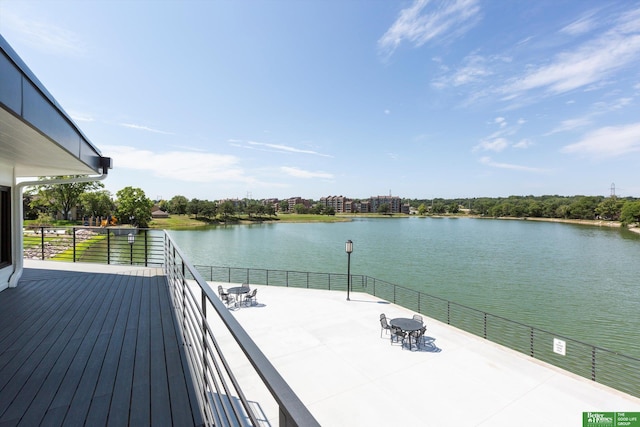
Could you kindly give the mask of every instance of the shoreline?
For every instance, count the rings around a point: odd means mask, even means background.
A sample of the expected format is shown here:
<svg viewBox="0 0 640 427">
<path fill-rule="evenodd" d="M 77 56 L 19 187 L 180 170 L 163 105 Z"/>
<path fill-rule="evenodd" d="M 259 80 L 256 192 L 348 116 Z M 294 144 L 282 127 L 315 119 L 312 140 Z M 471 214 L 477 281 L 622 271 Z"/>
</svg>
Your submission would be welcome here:
<svg viewBox="0 0 640 427">
<path fill-rule="evenodd" d="M 508 218 L 498 218 L 501 219 L 518 219 L 531 221 L 550 222 L 584 225 L 604 227 L 619 228 L 625 228 L 620 221 L 592 220 L 571 219 L 549 218 L 530 217 L 522 218 Z M 626 227 L 626 229 L 637 234 L 640 234 L 640 228 L 636 226 L 631 227 Z"/>
</svg>

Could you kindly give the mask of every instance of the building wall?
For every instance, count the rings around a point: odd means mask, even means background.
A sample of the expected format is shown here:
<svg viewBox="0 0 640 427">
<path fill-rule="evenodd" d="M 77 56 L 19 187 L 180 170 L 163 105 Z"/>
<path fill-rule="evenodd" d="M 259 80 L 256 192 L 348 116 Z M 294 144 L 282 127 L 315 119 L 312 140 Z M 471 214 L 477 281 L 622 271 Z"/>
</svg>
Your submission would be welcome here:
<svg viewBox="0 0 640 427">
<path fill-rule="evenodd" d="M 0 241 L 2 241 L 2 245 L 4 245 L 12 240 L 11 232 L 12 228 L 11 226 L 12 222 L 10 206 L 0 206 Z M 12 168 L 0 163 L 0 187 L 8 188 L 10 192 L 16 191 L 13 187 L 13 172 Z M 12 264 L 0 264 L 0 291 L 6 289 L 9 284 L 9 280 L 14 270 L 13 262 Z M 0 203 L 10 203 L 11 197 L 0 199 Z M 9 255 L 10 257 L 11 246 L 8 245 Z"/>
</svg>

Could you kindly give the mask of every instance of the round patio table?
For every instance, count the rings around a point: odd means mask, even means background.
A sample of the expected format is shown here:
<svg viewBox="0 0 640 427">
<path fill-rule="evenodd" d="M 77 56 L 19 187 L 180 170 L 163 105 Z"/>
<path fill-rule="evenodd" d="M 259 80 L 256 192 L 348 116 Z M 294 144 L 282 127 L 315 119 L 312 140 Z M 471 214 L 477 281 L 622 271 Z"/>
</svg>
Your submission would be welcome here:
<svg viewBox="0 0 640 427">
<path fill-rule="evenodd" d="M 408 333 L 416 331 L 422 328 L 423 326 L 422 322 L 409 318 L 395 318 L 390 321 L 391 326 L 399 328 L 403 331 Z M 411 337 L 409 334 L 409 348 L 412 348 L 411 341 Z"/>
<path fill-rule="evenodd" d="M 226 290 L 230 294 L 235 294 L 236 296 L 236 306 L 241 305 L 241 301 L 239 298 L 243 297 L 241 296 L 250 292 L 250 288 L 245 286 L 239 286 L 237 287 L 233 287 Z"/>
<path fill-rule="evenodd" d="M 394 326 L 399 328 L 406 332 L 410 332 L 418 330 L 422 328 L 423 324 L 416 320 L 408 318 L 395 318 L 390 321 L 391 326 Z"/>
</svg>

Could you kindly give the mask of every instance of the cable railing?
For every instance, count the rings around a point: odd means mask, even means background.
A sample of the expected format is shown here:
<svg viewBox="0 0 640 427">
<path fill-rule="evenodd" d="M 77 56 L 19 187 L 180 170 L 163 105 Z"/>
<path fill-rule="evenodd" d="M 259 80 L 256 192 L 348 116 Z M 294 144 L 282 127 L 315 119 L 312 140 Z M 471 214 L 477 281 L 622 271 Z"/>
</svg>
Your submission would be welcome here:
<svg viewBox="0 0 640 427">
<path fill-rule="evenodd" d="M 368 276 L 351 274 L 351 291 L 364 292 L 471 333 L 584 377 L 640 398 L 640 359 L 626 355 L 528 325 L 419 291 Z M 132 236 L 124 229 L 115 233 L 113 229 L 106 231 L 94 230 L 87 227 L 74 227 L 65 233 L 59 230 L 55 232 L 40 228 L 35 237 L 41 239 L 41 244 L 35 244 L 30 235 L 31 250 L 27 250 L 27 240 L 25 236 L 25 257 L 74 261 L 142 265 L 165 265 L 167 252 L 166 243 L 169 235 L 159 230 L 140 230 Z M 195 311 L 195 303 L 205 295 L 208 304 L 212 304 L 221 319 L 226 312 L 224 307 L 205 281 L 213 282 L 244 283 L 259 285 L 346 291 L 347 287 L 347 274 L 212 266 L 191 266 L 184 257 L 179 255 L 180 263 L 190 267 L 179 274 L 173 271 L 175 261 L 172 257 L 166 274 L 175 287 L 184 287 L 186 306 L 179 308 L 195 318 L 204 315 Z M 188 296 L 187 287 L 179 280 L 198 282 L 200 296 Z M 202 334 L 207 337 L 210 331 L 190 332 L 190 340 L 203 341 Z M 77 235 L 86 232 L 96 233 L 89 239 L 80 239 Z M 171 247 L 179 251 L 170 239 Z"/>
<path fill-rule="evenodd" d="M 48 229 L 42 227 L 25 236 L 25 257 L 73 262 L 92 262 L 99 263 L 162 266 L 168 285 L 176 323 L 181 335 L 185 357 L 189 370 L 197 401 L 193 403 L 207 426 L 252 426 L 271 425 L 259 402 L 249 400 L 242 388 L 255 390 L 254 380 L 245 380 L 244 384 L 237 378 L 232 367 L 243 361 L 254 368 L 256 382 L 260 380 L 275 402 L 278 408 L 279 425 L 287 427 L 320 427 L 318 422 L 198 272 L 189 262 L 180 249 L 166 232 L 157 230 L 137 230 L 129 228 L 96 228 L 76 227 Z"/>
<path fill-rule="evenodd" d="M 640 359 L 626 355 L 528 325 L 389 282 L 364 275 L 351 275 L 351 290 L 367 293 L 512 349 L 576 374 L 635 396 L 640 398 Z M 347 274 L 333 273 L 321 273 L 245 268 L 202 266 L 194 266 L 208 281 L 238 283 L 247 283 L 258 285 L 347 291 Z"/>
<path fill-rule="evenodd" d="M 285 381 L 196 269 L 192 266 L 169 235 L 165 233 L 165 261 L 164 270 L 169 283 L 171 296 L 187 351 L 190 369 L 195 380 L 201 407 L 205 408 L 204 415 L 210 425 L 260 425 L 261 418 L 254 409 L 255 405 L 246 398 L 229 362 L 228 350 L 223 350 L 224 345 L 220 343 L 218 337 L 226 332 L 230 333 L 277 403 L 279 410 L 279 425 L 288 427 L 301 426 L 319 426 L 319 424 Z M 222 324 L 216 331 L 211 324 Z"/>
</svg>

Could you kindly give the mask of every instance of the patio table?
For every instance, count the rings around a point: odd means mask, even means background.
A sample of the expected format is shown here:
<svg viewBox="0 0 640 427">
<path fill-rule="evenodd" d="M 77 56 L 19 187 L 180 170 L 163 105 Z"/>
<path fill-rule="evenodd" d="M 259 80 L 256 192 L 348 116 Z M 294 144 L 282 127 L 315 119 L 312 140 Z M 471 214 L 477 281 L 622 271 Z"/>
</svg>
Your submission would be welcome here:
<svg viewBox="0 0 640 427">
<path fill-rule="evenodd" d="M 407 332 L 409 336 L 409 346 L 411 349 L 411 338 L 409 334 L 411 332 L 417 331 L 423 327 L 422 322 L 409 318 L 395 318 L 390 321 L 391 326 L 399 328 L 404 332 Z"/>
<path fill-rule="evenodd" d="M 242 296 L 250 292 L 250 288 L 246 286 L 237 286 L 239 287 L 234 287 L 227 289 L 227 293 L 236 295 L 236 307 L 241 306 L 241 300 Z"/>
</svg>

